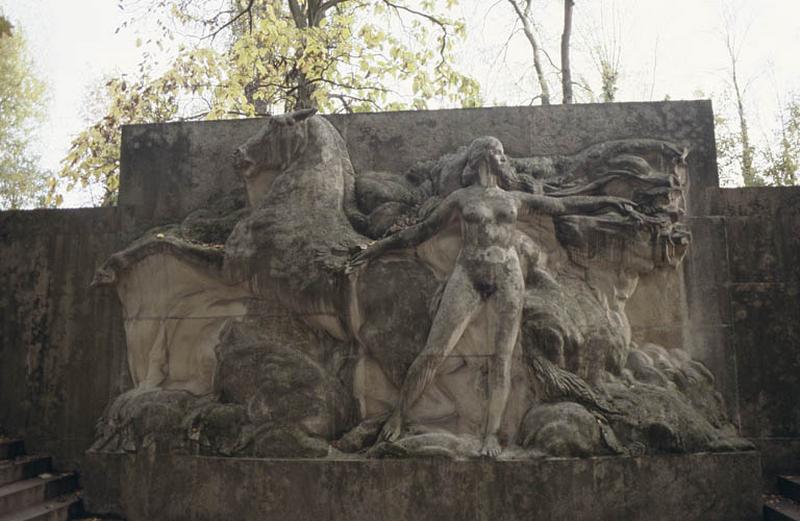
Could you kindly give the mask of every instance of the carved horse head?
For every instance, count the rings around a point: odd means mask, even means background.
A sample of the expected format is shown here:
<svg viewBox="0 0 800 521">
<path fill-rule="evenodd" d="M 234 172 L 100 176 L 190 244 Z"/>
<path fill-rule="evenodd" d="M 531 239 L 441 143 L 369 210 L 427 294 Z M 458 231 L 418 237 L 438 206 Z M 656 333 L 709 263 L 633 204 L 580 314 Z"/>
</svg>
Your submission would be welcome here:
<svg viewBox="0 0 800 521">
<path fill-rule="evenodd" d="M 261 130 L 236 149 L 233 154 L 234 167 L 245 182 L 250 206 L 254 208 L 259 206 L 276 176 L 287 170 L 298 157 L 302 155 L 308 142 L 308 128 L 305 121 L 317 112 L 312 108 L 281 115 L 269 117 Z"/>
</svg>

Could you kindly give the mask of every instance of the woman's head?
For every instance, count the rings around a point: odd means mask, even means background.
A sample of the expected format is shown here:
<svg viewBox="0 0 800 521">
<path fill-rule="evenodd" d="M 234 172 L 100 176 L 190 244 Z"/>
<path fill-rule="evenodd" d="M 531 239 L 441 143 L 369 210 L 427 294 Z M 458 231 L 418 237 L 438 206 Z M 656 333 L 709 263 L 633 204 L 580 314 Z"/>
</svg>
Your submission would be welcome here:
<svg viewBox="0 0 800 521">
<path fill-rule="evenodd" d="M 462 174 L 462 184 L 466 186 L 479 182 L 481 173 L 494 177 L 501 175 L 502 166 L 506 160 L 502 144 L 497 138 L 490 136 L 486 136 L 475 139 L 468 148 L 467 155 L 467 164 Z"/>
</svg>

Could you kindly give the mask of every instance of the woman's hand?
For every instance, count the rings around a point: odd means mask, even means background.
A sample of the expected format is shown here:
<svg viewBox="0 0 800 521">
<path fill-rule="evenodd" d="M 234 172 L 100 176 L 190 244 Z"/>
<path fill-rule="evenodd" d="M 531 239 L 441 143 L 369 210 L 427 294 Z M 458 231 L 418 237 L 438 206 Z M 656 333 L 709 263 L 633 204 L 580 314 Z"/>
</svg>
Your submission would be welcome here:
<svg viewBox="0 0 800 521">
<path fill-rule="evenodd" d="M 638 205 L 634 202 L 628 199 L 619 197 L 608 196 L 601 198 L 601 201 L 607 204 L 623 215 L 630 217 L 636 221 L 641 223 L 643 222 L 659 224 L 663 223 L 663 218 L 653 217 L 650 216 L 637 211 Z"/>
<path fill-rule="evenodd" d="M 355 270 L 359 266 L 380 255 L 386 250 L 386 239 L 382 240 L 376 241 L 366 245 L 359 245 L 360 250 L 351 256 L 345 267 L 345 273 L 349 273 Z"/>
<path fill-rule="evenodd" d="M 603 205 L 609 206 L 624 215 L 627 215 L 635 217 L 640 215 L 635 209 L 638 205 L 634 202 L 626 198 L 611 196 L 601 196 L 597 198 L 597 202 Z"/>
</svg>

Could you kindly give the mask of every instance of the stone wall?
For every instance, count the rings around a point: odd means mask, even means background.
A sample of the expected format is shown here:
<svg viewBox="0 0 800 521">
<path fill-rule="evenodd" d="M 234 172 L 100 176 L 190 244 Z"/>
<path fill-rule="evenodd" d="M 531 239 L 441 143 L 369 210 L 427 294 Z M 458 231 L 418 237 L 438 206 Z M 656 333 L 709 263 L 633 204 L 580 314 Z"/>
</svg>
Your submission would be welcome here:
<svg viewBox="0 0 800 521">
<path fill-rule="evenodd" d="M 718 186 L 714 141 L 713 116 L 710 101 L 688 102 L 589 104 L 545 107 L 513 107 L 412 112 L 371 113 L 326 116 L 345 138 L 356 173 L 370 170 L 402 173 L 417 161 L 438 159 L 482 135 L 493 135 L 503 142 L 508 155 L 515 157 L 552 154 L 571 154 L 598 142 L 636 137 L 663 139 L 690 147 L 689 166 L 692 176 L 692 191 L 700 193 L 703 188 Z M 123 128 L 122 163 L 119 205 L 136 207 L 137 222 L 146 225 L 175 222 L 193 210 L 203 206 L 208 199 L 240 185 L 232 166 L 232 151 L 259 129 L 262 123 L 259 119 L 127 126 Z"/>
<path fill-rule="evenodd" d="M 717 256 L 714 284 L 709 282 L 707 289 L 714 292 L 720 303 L 722 328 L 731 347 L 726 352 L 726 363 L 736 369 L 736 402 L 742 435 L 753 440 L 762 451 L 762 459 L 767 485 L 773 486 L 770 477 L 777 473 L 800 470 L 800 313 L 800 187 L 775 188 L 714 189 L 708 195 L 708 217 L 703 218 L 706 235 L 695 239 L 708 241 Z M 694 286 L 690 277 L 688 286 L 690 293 L 704 290 Z"/>
<path fill-rule="evenodd" d="M 132 238 L 124 230 L 130 226 L 129 214 L 119 208 L 96 209 L 13 211 L 0 213 L 0 374 L 0 426 L 10 433 L 24 435 L 30 451 L 46 451 L 55 455 L 58 467 L 76 467 L 93 438 L 95 422 L 108 402 L 129 385 L 121 310 L 114 290 L 89 288 L 95 266 Z"/>
<path fill-rule="evenodd" d="M 256 521 L 278 519 L 326 521 L 359 521 L 380 519 L 386 521 L 497 521 L 562 520 L 578 521 L 631 520 L 666 521 L 705 521 L 709 520 L 752 521 L 760 519 L 758 485 L 758 454 L 751 452 L 655 456 L 643 458 L 618 457 L 501 461 L 486 460 L 450 461 L 441 458 L 393 460 L 278 460 L 217 458 L 169 455 L 156 459 L 144 454 L 89 454 L 88 506 L 94 512 L 125 512 L 128 521 L 171 519 Z"/>
<path fill-rule="evenodd" d="M 743 434 L 770 450 L 764 461 L 794 461 L 781 456 L 800 444 L 798 325 L 797 295 L 800 258 L 800 192 L 796 189 L 718 190 L 711 105 L 707 102 L 667 102 L 366 114 L 329 117 L 347 140 L 356 171 L 381 170 L 401 171 L 421 159 L 434 159 L 486 133 L 500 137 L 511 156 L 575 152 L 596 142 L 635 137 L 661 138 L 690 146 L 690 226 L 695 238 L 682 273 L 669 274 L 668 295 L 654 296 L 646 289 L 664 281 L 645 280 L 630 305 L 635 339 L 685 347 L 710 367 Z M 95 266 L 153 224 L 176 221 L 214 196 L 240 185 L 231 167 L 230 152 L 260 127 L 260 120 L 129 126 L 123 132 L 120 208 L 0 213 L 0 313 L 0 426 L 11 432 L 25 435 L 32 449 L 52 451 L 65 465 L 78 466 L 93 437 L 94 423 L 110 399 L 129 387 L 120 308 L 113 290 L 88 288 Z"/>
</svg>

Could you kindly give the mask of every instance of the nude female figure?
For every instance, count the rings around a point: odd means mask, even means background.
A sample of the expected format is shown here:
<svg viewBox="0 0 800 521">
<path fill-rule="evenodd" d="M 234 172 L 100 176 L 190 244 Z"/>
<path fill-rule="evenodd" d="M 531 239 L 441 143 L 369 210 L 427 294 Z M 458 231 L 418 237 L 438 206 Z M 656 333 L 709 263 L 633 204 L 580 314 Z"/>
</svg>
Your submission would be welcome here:
<svg viewBox="0 0 800 521">
<path fill-rule="evenodd" d="M 353 258 L 354 266 L 389 250 L 415 246 L 432 237 L 455 217 L 460 218 L 463 245 L 451 274 L 446 284 L 424 348 L 409 368 L 400 392 L 399 402 L 382 429 L 381 437 L 390 442 L 400 437 L 406 415 L 435 377 L 437 370 L 459 341 L 467 327 L 480 314 L 485 314 L 490 330 L 492 358 L 489 365 L 488 404 L 482 436 L 481 455 L 496 457 L 501 451 L 498 434 L 510 390 L 512 356 L 519 332 L 525 289 L 523 274 L 515 243 L 517 221 L 536 214 L 556 215 L 590 213 L 610 208 L 626 213 L 632 211 L 630 201 L 614 197 L 568 197 L 558 198 L 500 189 L 497 183 L 501 168 L 506 160 L 501 142 L 492 136 L 475 139 L 469 148 L 469 159 L 463 175 L 465 187 L 452 192 L 425 220 L 398 233 L 374 243 Z"/>
</svg>

